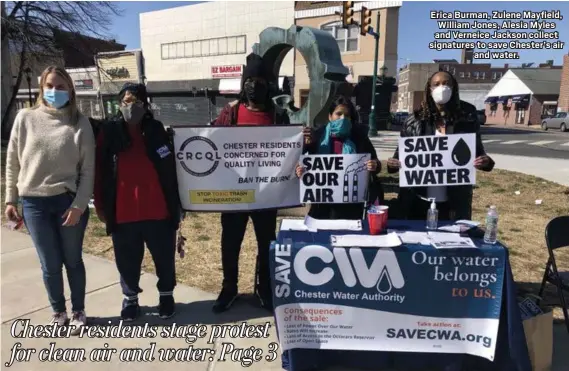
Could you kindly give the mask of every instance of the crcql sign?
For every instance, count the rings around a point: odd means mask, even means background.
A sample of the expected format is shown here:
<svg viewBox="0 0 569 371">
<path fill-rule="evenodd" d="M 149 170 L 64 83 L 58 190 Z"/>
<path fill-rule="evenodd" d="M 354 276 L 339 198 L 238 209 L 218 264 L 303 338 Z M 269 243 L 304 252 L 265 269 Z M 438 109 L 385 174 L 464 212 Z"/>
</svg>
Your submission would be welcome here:
<svg viewBox="0 0 569 371">
<path fill-rule="evenodd" d="M 190 174 L 197 177 L 204 177 L 214 172 L 219 165 L 221 158 L 218 152 L 218 148 L 214 142 L 208 138 L 200 136 L 194 136 L 185 140 L 180 147 L 176 154 L 176 157 L 183 169 Z"/>
</svg>

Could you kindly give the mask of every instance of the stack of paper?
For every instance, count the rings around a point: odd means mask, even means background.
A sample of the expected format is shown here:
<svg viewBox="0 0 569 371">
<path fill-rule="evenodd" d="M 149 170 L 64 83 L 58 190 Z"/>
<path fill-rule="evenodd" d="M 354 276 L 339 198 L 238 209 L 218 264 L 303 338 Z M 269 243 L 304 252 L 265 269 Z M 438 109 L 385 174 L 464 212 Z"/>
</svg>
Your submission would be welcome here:
<svg viewBox="0 0 569 371">
<path fill-rule="evenodd" d="M 401 246 L 402 242 L 396 233 L 390 233 L 386 235 L 331 235 L 331 245 L 334 247 L 375 247 L 379 248 L 384 247 L 394 247 Z"/>
<path fill-rule="evenodd" d="M 398 231 L 388 230 L 388 233 L 392 232 L 396 232 L 399 237 L 403 243 L 414 244 L 430 245 L 431 243 L 428 236 L 427 232 L 404 231 Z"/>
<path fill-rule="evenodd" d="M 309 229 L 314 230 L 343 230 L 362 231 L 362 220 L 323 220 L 315 219 L 309 216 L 306 216 L 304 223 Z"/>
<path fill-rule="evenodd" d="M 280 230 L 283 231 L 304 231 L 317 232 L 314 230 L 310 230 L 304 223 L 304 219 L 283 219 L 281 223 L 281 226 Z"/>
<path fill-rule="evenodd" d="M 431 232 L 427 232 L 432 245 L 438 249 L 445 249 L 468 248 L 476 248 L 476 246 L 470 238 L 466 237 L 462 237 L 457 233 Z"/>
</svg>

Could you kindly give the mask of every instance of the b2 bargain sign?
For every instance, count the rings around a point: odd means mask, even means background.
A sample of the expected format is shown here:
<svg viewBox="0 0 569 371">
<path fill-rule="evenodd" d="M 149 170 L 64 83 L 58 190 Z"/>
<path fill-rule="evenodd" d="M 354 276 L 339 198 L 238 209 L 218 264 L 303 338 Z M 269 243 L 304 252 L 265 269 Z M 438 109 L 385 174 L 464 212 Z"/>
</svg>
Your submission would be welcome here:
<svg viewBox="0 0 569 371">
<path fill-rule="evenodd" d="M 197 211 L 225 211 L 254 210 L 295 206 L 299 205 L 298 198 L 299 180 L 295 174 L 295 169 L 302 150 L 303 138 L 301 126 L 278 127 L 179 127 L 174 129 L 174 143 L 176 150 L 177 173 L 181 203 L 184 210 Z"/>
<path fill-rule="evenodd" d="M 280 244 L 273 242 L 271 249 L 271 268 L 276 321 L 282 350 L 299 348 L 334 349 L 376 351 L 397 351 L 471 354 L 493 360 L 499 323 L 505 258 L 504 249 L 499 249 L 482 252 L 472 249 L 451 253 L 417 245 L 396 249 L 342 248 L 302 243 Z"/>
<path fill-rule="evenodd" d="M 400 176 L 400 187 L 448 186 L 475 184 L 475 173 L 474 162 L 476 151 L 476 134 L 455 134 L 445 136 L 433 136 L 405 137 L 399 138 L 399 157 L 401 165 Z"/>
<path fill-rule="evenodd" d="M 370 154 L 350 154 L 348 155 L 312 155 L 302 156 L 300 160 L 301 165 L 305 167 L 305 172 L 301 178 L 300 197 L 300 203 L 361 203 L 365 201 L 366 192 L 369 178 L 366 163 L 371 159 Z"/>
</svg>

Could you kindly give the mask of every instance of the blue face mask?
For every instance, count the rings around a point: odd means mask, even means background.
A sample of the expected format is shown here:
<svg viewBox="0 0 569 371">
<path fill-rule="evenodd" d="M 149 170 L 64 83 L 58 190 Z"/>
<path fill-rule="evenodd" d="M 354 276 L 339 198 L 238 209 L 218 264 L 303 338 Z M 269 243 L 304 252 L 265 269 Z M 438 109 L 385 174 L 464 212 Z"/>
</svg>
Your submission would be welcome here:
<svg viewBox="0 0 569 371">
<path fill-rule="evenodd" d="M 43 99 L 51 106 L 57 109 L 61 108 L 67 104 L 69 100 L 69 94 L 67 91 L 52 89 L 44 90 Z"/>
<path fill-rule="evenodd" d="M 329 122 L 330 128 L 330 134 L 331 134 L 336 137 L 340 137 L 344 138 L 349 137 L 352 127 L 351 120 L 345 117 Z"/>
</svg>

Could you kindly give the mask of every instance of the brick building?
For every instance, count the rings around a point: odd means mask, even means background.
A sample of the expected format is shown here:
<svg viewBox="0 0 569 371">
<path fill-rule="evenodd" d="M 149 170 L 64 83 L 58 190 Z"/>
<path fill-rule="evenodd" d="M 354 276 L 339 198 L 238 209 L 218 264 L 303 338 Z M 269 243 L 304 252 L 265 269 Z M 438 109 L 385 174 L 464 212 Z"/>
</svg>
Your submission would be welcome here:
<svg viewBox="0 0 569 371">
<path fill-rule="evenodd" d="M 569 112 L 569 53 L 564 55 L 563 60 L 563 66 L 561 76 L 560 89 L 558 103 L 558 111 L 563 112 Z"/>
<path fill-rule="evenodd" d="M 488 93 L 492 87 L 503 75 L 507 71 L 509 66 L 506 64 L 502 67 L 492 67 L 491 64 L 479 64 L 473 63 L 472 50 L 463 50 L 460 64 L 456 59 L 446 60 L 435 60 L 430 63 L 411 63 L 400 68 L 398 76 L 398 100 L 397 111 L 410 112 L 419 108 L 424 96 L 425 85 L 429 77 L 437 71 L 445 71 L 451 73 L 456 79 L 459 85 L 461 99 L 474 105 L 479 109 L 484 109 L 484 101 Z"/>
<path fill-rule="evenodd" d="M 336 39 L 343 63 L 350 72 L 346 79 L 350 84 L 358 83 L 362 77 L 373 75 L 375 44 L 374 38 L 370 35 L 362 36 L 358 26 L 353 25 L 346 29 L 342 28 L 341 18 L 337 13 L 342 11 L 342 1 L 296 1 L 295 6 L 295 24 L 299 26 L 310 27 L 328 32 Z M 399 10 L 403 1 L 390 1 L 354 2 L 354 20 L 359 21 L 362 5 L 372 11 L 372 27 L 380 33 L 378 56 L 378 74 L 380 68 L 386 67 L 385 75 L 395 77 L 397 68 L 397 51 L 399 20 Z M 307 65 L 300 53 L 296 52 L 294 60 L 295 74 L 295 84 L 294 91 L 295 105 L 299 107 L 305 103 L 309 95 L 310 81 Z M 376 26 L 376 19 L 378 11 L 380 15 L 380 24 Z"/>
<path fill-rule="evenodd" d="M 542 116 L 556 113 L 561 82 L 561 68 L 525 68 L 523 69 L 510 69 L 496 84 L 488 94 L 485 103 L 486 122 L 490 124 L 511 125 L 540 125 Z"/>
</svg>

